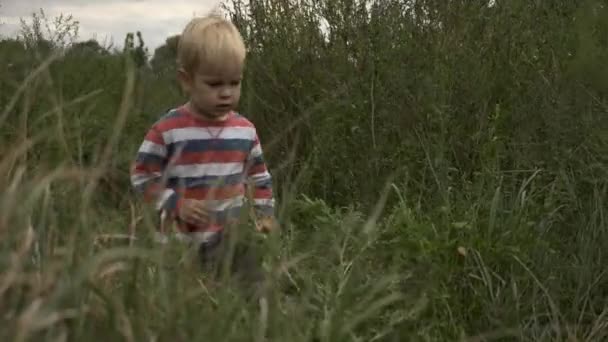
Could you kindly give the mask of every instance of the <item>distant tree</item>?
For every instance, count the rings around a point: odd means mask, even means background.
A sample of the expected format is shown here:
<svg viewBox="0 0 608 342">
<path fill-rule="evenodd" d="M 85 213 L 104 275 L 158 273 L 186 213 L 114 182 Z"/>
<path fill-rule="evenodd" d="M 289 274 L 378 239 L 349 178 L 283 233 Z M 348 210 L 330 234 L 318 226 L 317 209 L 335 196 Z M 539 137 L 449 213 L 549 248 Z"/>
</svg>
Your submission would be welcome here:
<svg viewBox="0 0 608 342">
<path fill-rule="evenodd" d="M 179 35 L 175 35 L 166 39 L 165 44 L 161 45 L 160 47 L 156 48 L 151 62 L 151 66 L 154 71 L 160 74 L 164 74 L 174 71 L 176 67 L 175 67 L 177 55 L 177 48 L 179 41 Z"/>
<path fill-rule="evenodd" d="M 7 62 L 16 61 L 23 57 L 26 53 L 24 44 L 18 40 L 5 38 L 5 39 L 0 40 L 0 61 L 2 61 L 2 65 L 9 67 L 11 66 L 4 63 Z"/>
<path fill-rule="evenodd" d="M 55 48 L 64 49 L 68 47 L 75 42 L 78 37 L 79 26 L 79 22 L 75 20 L 72 15 L 66 15 L 62 14 L 52 19 L 47 17 L 44 10 L 40 9 L 38 13 L 32 13 L 31 23 L 28 24 L 24 18 L 20 19 L 21 28 L 19 35 L 19 39 L 23 41 L 28 49 L 33 48 L 40 49 L 44 51 Z"/>
<path fill-rule="evenodd" d="M 78 52 L 83 51 L 90 52 L 102 55 L 106 55 L 110 52 L 105 48 L 99 44 L 99 42 L 93 39 L 91 39 L 86 41 L 74 43 L 70 48 L 71 52 Z"/>
<path fill-rule="evenodd" d="M 123 52 L 131 55 L 137 67 L 142 67 L 147 66 L 148 50 L 145 46 L 145 44 L 140 31 L 137 31 L 135 36 L 134 35 L 133 33 L 128 33 L 125 38 L 125 42 Z M 135 37 L 136 35 L 137 39 L 137 47 L 135 44 Z"/>
<path fill-rule="evenodd" d="M 23 79 L 27 73 L 27 52 L 23 43 L 17 40 L 5 38 L 0 41 L 0 108 L 3 108 L 12 96 L 17 86 L 17 80 Z"/>
</svg>

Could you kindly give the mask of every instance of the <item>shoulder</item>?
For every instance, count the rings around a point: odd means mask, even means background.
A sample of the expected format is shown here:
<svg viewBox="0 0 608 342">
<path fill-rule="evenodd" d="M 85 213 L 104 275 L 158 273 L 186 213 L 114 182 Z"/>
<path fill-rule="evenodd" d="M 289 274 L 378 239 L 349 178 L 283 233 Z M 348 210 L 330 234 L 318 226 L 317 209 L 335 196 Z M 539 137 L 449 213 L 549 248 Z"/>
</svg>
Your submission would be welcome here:
<svg viewBox="0 0 608 342">
<path fill-rule="evenodd" d="M 178 108 L 172 108 L 162 113 L 153 125 L 152 128 L 160 132 L 166 132 L 171 130 L 177 128 L 183 127 L 186 123 L 185 118 Z"/>
<path fill-rule="evenodd" d="M 238 112 L 235 112 L 230 120 L 230 124 L 231 126 L 244 127 L 248 127 L 255 130 L 255 126 L 252 121 L 242 114 Z"/>
<path fill-rule="evenodd" d="M 238 132 L 238 135 L 243 139 L 253 141 L 257 141 L 257 130 L 253 122 L 246 117 L 240 113 L 235 112 L 231 118 L 228 124 L 233 130 L 234 132 Z"/>
</svg>

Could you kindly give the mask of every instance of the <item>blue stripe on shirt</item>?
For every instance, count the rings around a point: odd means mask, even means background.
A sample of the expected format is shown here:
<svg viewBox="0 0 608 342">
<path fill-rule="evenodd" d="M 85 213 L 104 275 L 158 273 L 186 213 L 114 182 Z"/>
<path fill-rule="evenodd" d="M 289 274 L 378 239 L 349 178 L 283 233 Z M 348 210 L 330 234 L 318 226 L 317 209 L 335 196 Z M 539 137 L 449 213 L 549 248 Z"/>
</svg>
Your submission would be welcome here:
<svg viewBox="0 0 608 342">
<path fill-rule="evenodd" d="M 192 188 L 204 186 L 206 187 L 215 186 L 237 185 L 243 182 L 243 174 L 241 173 L 231 175 L 223 176 L 214 176 L 192 177 L 171 177 L 167 179 L 167 186 L 173 188 L 179 187 Z"/>
<path fill-rule="evenodd" d="M 187 152 L 196 153 L 214 151 L 242 151 L 248 154 L 254 141 L 246 139 L 225 139 L 220 142 L 216 143 L 212 140 L 199 139 L 197 140 L 190 140 L 166 144 L 168 155 L 173 155 L 177 151 Z"/>
<path fill-rule="evenodd" d="M 151 164 L 164 166 L 165 164 L 165 158 L 162 157 L 158 155 L 149 153 L 142 152 L 138 152 L 136 156 L 136 163 L 139 163 L 149 165 Z"/>
</svg>

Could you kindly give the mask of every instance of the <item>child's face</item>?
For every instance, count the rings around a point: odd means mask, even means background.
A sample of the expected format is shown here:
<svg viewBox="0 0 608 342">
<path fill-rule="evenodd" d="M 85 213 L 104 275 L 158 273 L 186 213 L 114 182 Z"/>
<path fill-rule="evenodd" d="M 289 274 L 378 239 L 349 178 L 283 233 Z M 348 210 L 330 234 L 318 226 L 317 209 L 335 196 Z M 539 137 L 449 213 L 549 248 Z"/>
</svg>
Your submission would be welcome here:
<svg viewBox="0 0 608 342">
<path fill-rule="evenodd" d="M 207 70 L 200 68 L 194 73 L 188 73 L 184 71 L 180 71 L 180 80 L 184 88 L 190 95 L 190 101 L 193 108 L 197 113 L 209 119 L 221 119 L 237 107 L 240 97 L 241 88 L 242 70 L 241 66 L 233 68 L 224 68 L 224 70 Z"/>
</svg>

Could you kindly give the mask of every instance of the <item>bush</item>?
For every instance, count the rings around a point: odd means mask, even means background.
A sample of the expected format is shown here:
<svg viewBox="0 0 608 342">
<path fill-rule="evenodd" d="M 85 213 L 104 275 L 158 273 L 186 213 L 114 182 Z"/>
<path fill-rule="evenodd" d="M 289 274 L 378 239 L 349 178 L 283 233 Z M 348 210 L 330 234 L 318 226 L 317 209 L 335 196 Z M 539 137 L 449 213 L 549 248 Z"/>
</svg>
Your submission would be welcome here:
<svg viewBox="0 0 608 342">
<path fill-rule="evenodd" d="M 146 129 L 160 114 L 184 100 L 174 78 L 175 36 L 149 56 L 142 35 L 130 33 L 122 50 L 69 40 L 77 26 L 69 17 L 54 21 L 57 34 L 41 32 L 46 17 L 37 15 L 19 38 L 0 41 L 0 139 L 3 147 L 0 162 L 0 266 L 1 337 L 6 340 L 103 339 L 252 340 L 326 341 L 453 340 L 602 340 L 608 333 L 604 326 L 606 216 L 607 203 L 608 61 L 608 8 L 600 1 L 530 1 L 336 0 L 328 1 L 232 0 L 224 10 L 243 32 L 250 50 L 240 111 L 257 124 L 275 180 L 283 232 L 259 241 L 275 290 L 265 311 L 235 295 L 231 285 L 212 290 L 182 245 L 172 243 L 162 248 L 150 241 L 156 217 L 131 194 L 127 170 Z"/>
</svg>

